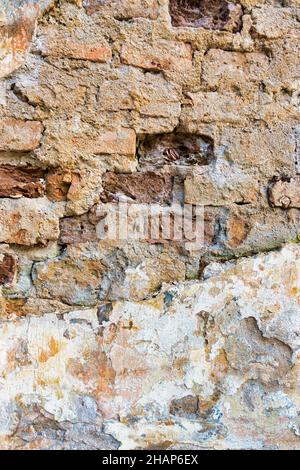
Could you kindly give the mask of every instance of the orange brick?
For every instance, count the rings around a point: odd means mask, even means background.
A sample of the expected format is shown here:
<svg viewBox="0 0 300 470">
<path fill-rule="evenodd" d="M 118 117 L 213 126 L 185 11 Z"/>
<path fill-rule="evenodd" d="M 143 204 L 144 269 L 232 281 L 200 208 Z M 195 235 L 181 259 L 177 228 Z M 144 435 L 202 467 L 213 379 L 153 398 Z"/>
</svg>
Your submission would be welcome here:
<svg viewBox="0 0 300 470">
<path fill-rule="evenodd" d="M 66 38 L 61 35 L 55 35 L 55 37 L 50 35 L 40 39 L 40 46 L 42 55 L 47 57 L 48 56 L 60 58 L 66 57 L 67 58 L 81 60 L 86 60 L 94 62 L 107 62 L 112 58 L 111 50 L 108 44 L 104 39 L 99 42 L 84 43 L 72 38 Z"/>
<path fill-rule="evenodd" d="M 136 136 L 135 132 L 131 129 L 124 129 L 120 130 L 114 131 L 109 131 L 105 132 L 101 135 L 93 142 L 92 147 L 93 152 L 97 154 L 118 154 L 123 155 L 134 156 L 136 152 Z"/>
<path fill-rule="evenodd" d="M 38 121 L 26 121 L 9 118 L 0 119 L 0 151 L 6 151 L 25 152 L 35 150 L 39 145 L 41 140 L 43 128 L 42 124 Z"/>
</svg>

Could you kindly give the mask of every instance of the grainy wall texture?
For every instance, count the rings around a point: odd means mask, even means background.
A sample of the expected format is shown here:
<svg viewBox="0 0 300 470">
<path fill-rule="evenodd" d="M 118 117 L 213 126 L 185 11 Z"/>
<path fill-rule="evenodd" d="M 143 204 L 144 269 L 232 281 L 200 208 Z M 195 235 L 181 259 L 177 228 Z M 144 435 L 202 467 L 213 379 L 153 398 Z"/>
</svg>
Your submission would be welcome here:
<svg viewBox="0 0 300 470">
<path fill-rule="evenodd" d="M 300 171 L 300 0 L 0 0 L 0 449 L 300 449 Z M 173 197 L 182 205 L 204 206 L 204 246 L 194 251 L 186 243 L 168 239 L 116 240 L 98 239 L 96 227 L 106 214 L 114 211 L 120 199 L 137 208 L 139 203 L 167 207 Z"/>
</svg>

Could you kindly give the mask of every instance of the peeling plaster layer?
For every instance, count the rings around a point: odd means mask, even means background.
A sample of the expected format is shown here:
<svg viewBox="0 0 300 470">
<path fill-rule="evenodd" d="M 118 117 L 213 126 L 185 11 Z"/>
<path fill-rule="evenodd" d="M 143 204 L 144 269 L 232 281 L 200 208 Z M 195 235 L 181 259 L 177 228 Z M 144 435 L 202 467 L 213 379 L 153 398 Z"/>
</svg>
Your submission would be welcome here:
<svg viewBox="0 0 300 470">
<path fill-rule="evenodd" d="M 1 387 L 0 400 L 2 412 L 1 427 L 1 448 L 71 448 L 75 446 L 88 446 L 89 436 L 73 436 L 74 428 L 89 424 L 97 429 L 92 445 L 98 448 L 108 442 L 122 449 L 145 448 L 175 448 L 180 445 L 222 449 L 254 448 L 281 449 L 298 447 L 299 381 L 298 361 L 300 317 L 300 248 L 290 245 L 277 252 L 238 261 L 202 282 L 187 282 L 176 286 L 166 285 L 154 299 L 142 302 L 114 302 L 108 320 L 100 323 L 95 309 L 72 311 L 62 316 L 47 314 L 38 318 L 27 318 L 1 324 Z M 185 397 L 197 397 L 196 407 L 191 410 Z M 38 435 L 36 428 L 44 418 L 49 424 Z M 180 402 L 172 415 L 172 402 Z M 65 431 L 68 436 L 65 441 L 61 436 Z"/>
</svg>

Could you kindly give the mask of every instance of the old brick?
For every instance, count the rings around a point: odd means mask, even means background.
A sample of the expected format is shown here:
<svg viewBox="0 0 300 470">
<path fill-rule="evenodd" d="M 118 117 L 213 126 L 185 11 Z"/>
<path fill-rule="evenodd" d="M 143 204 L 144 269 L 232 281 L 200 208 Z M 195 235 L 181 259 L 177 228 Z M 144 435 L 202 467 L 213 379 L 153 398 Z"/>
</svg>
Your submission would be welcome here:
<svg viewBox="0 0 300 470">
<path fill-rule="evenodd" d="M 132 65 L 149 70 L 172 70 L 176 69 L 185 71 L 192 66 L 192 50 L 190 45 L 173 41 L 162 41 L 155 46 L 145 45 L 145 43 L 138 44 L 126 43 L 122 46 L 121 53 L 121 61 L 126 64 Z"/>
<path fill-rule="evenodd" d="M 125 200 L 138 203 L 161 203 L 166 204 L 170 202 L 171 200 L 173 185 L 173 181 L 170 176 L 162 175 L 149 171 L 150 172 L 145 172 L 129 174 L 119 174 L 108 172 L 104 175 L 103 182 L 103 191 L 101 195 L 101 200 L 104 202 L 110 202 L 120 200 Z"/>
<path fill-rule="evenodd" d="M 9 254 L 4 253 L 6 254 L 1 253 L 0 256 L 0 285 L 4 285 L 11 284 L 14 278 L 16 270 L 16 261 L 15 257 Z"/>
<path fill-rule="evenodd" d="M 86 60 L 94 62 L 108 62 L 112 57 L 111 49 L 108 44 L 104 39 L 98 40 L 95 39 L 95 42 L 81 42 L 73 38 L 66 37 L 66 32 L 61 32 L 63 33 L 50 34 L 44 37 L 39 38 L 39 47 L 43 56 L 47 57 L 48 56 L 52 57 L 76 59 L 79 60 Z"/>
<path fill-rule="evenodd" d="M 4 77 L 11 73 L 23 64 L 25 53 L 30 43 L 34 30 L 39 9 L 38 6 L 32 9 L 32 5 L 28 6 L 26 4 L 21 6 L 22 5 L 10 5 L 11 11 L 14 9 L 14 13 L 5 18 L 1 10 L 1 23 L 0 46 L 1 51 L 0 64 L 0 78 Z"/>
<path fill-rule="evenodd" d="M 169 9 L 172 21 L 172 25 L 177 27 L 182 26 L 187 27 L 203 28 L 211 30 L 224 30 L 234 32 L 239 31 L 241 27 L 242 9 L 240 5 L 224 0 L 202 0 L 198 1 L 192 0 L 170 0 Z"/>
<path fill-rule="evenodd" d="M 239 246 L 245 239 L 250 230 L 251 226 L 250 221 L 246 219 L 235 214 L 232 214 L 229 218 L 227 229 L 227 238 L 228 236 L 227 245 L 231 248 L 235 248 Z"/>
<path fill-rule="evenodd" d="M 96 225 L 96 221 L 91 214 L 83 214 L 82 216 L 66 217 L 60 220 L 60 234 L 59 243 L 61 244 L 82 243 L 97 240 Z"/>
<path fill-rule="evenodd" d="M 67 195 L 72 182 L 72 172 L 68 170 L 56 169 L 50 169 L 46 176 L 46 193 L 49 200 L 54 201 L 63 201 L 67 199 Z"/>
<path fill-rule="evenodd" d="M 2 165 L 0 168 L 0 197 L 15 197 L 13 198 L 24 196 L 30 198 L 41 197 L 44 193 L 44 184 L 43 179 L 44 173 L 42 169 L 28 167 L 24 168 L 20 168 L 8 165 Z"/>
<path fill-rule="evenodd" d="M 269 189 L 269 200 L 272 206 L 281 207 L 285 209 L 292 208 L 300 208 L 300 177 L 294 177 L 296 178 L 284 179 L 273 183 Z"/>
<path fill-rule="evenodd" d="M 34 150 L 39 146 L 42 137 L 43 127 L 41 123 L 37 121 L 26 121 L 10 118 L 2 118 L 0 121 L 0 151 L 27 152 Z"/>
</svg>

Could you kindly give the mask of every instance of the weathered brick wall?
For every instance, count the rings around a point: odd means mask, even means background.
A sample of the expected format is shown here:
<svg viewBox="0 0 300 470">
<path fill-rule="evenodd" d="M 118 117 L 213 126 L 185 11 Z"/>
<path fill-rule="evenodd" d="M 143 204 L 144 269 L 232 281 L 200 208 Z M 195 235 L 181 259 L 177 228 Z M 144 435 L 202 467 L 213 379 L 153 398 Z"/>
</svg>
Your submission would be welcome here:
<svg viewBox="0 0 300 470">
<path fill-rule="evenodd" d="M 6 449 L 217 448 L 300 448 L 299 394 L 300 278 L 299 220 L 300 198 L 300 67 L 300 0 L 23 0 L 0 0 L 0 381 L 0 447 Z M 204 206 L 204 246 L 191 251 L 186 243 L 167 239 L 99 241 L 97 225 L 106 214 L 113 214 L 120 199 L 138 208 L 137 203 L 168 207 L 175 196 L 178 203 Z"/>
</svg>

